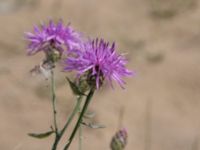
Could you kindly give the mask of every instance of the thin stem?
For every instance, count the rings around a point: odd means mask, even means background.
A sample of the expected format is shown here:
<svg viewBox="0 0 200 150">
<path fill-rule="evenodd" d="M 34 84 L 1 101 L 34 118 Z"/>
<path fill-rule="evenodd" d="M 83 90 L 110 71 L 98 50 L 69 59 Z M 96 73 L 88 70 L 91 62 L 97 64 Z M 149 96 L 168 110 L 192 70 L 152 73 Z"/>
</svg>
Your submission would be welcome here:
<svg viewBox="0 0 200 150">
<path fill-rule="evenodd" d="M 58 134 L 57 120 L 56 117 L 57 112 L 56 109 L 56 101 L 55 86 L 55 82 L 54 73 L 52 69 L 51 71 L 51 85 L 52 99 L 53 112 L 54 124 L 56 134 Z"/>
<path fill-rule="evenodd" d="M 79 111 L 82 100 L 82 96 L 79 96 L 77 100 L 77 103 L 73 111 L 68 120 L 61 131 L 60 136 L 62 136 L 68 126 L 74 117 L 77 112 Z"/>
<path fill-rule="evenodd" d="M 82 150 L 82 125 L 80 125 L 79 130 L 79 150 Z M 80 113 L 81 109 L 79 109 L 79 111 Z M 80 114 L 79 115 L 80 117 Z"/>
<path fill-rule="evenodd" d="M 68 149 L 71 144 L 71 142 L 72 142 L 75 135 L 82 121 L 82 119 L 87 109 L 91 99 L 92 99 L 94 93 L 94 89 L 91 89 L 88 95 L 87 96 L 85 103 L 79 117 L 77 122 L 69 139 L 67 143 L 64 148 L 64 150 L 68 150 Z"/>
<path fill-rule="evenodd" d="M 55 137 L 55 142 L 57 140 L 58 136 L 58 131 L 57 122 L 56 113 L 57 115 L 56 106 L 56 100 L 55 87 L 55 83 L 54 72 L 55 71 L 51 70 L 51 86 L 52 100 L 53 114 L 54 127 L 55 133 L 56 134 Z M 56 150 L 56 147 L 55 149 L 53 145 L 52 150 Z"/>
<path fill-rule="evenodd" d="M 82 150 L 82 126 L 80 124 L 79 131 L 79 150 Z"/>
<path fill-rule="evenodd" d="M 82 96 L 78 96 L 77 98 L 77 102 L 73 110 L 68 119 L 63 128 L 58 135 L 58 136 L 53 145 L 54 149 L 51 150 L 56 150 L 57 146 L 65 131 L 73 119 L 75 115 L 78 111 L 80 107 L 82 100 Z"/>
</svg>

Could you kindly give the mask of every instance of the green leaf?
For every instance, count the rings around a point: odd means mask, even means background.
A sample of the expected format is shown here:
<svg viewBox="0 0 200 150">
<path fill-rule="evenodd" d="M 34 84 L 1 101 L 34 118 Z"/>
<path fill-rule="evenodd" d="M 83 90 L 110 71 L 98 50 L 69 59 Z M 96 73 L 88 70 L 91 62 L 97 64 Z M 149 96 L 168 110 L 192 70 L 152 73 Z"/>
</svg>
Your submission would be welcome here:
<svg viewBox="0 0 200 150">
<path fill-rule="evenodd" d="M 42 139 L 48 137 L 53 133 L 55 132 L 53 131 L 47 131 L 49 132 L 41 133 L 28 133 L 28 135 L 35 138 Z"/>
<path fill-rule="evenodd" d="M 105 128 L 105 125 L 97 124 L 90 124 L 90 127 L 94 129 Z"/>
<path fill-rule="evenodd" d="M 90 123 L 82 122 L 82 124 L 90 128 L 95 129 L 105 128 L 105 126 L 100 124 L 95 124 L 97 123 L 93 124 L 95 123 Z"/>
<path fill-rule="evenodd" d="M 93 112 L 86 112 L 83 117 L 87 119 L 91 119 L 95 117 L 95 113 Z"/>
<path fill-rule="evenodd" d="M 67 77 L 66 78 L 67 80 L 73 93 L 76 95 L 82 96 L 80 95 L 85 95 L 85 94 L 81 92 L 78 86 Z"/>
</svg>

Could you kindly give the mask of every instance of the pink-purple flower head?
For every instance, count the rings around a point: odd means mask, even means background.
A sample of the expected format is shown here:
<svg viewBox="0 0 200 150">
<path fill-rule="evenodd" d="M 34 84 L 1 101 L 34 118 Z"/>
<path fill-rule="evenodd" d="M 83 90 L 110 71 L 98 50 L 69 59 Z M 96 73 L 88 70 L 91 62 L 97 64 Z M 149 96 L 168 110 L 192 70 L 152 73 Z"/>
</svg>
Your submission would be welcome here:
<svg viewBox="0 0 200 150">
<path fill-rule="evenodd" d="M 54 49 L 55 49 L 61 54 L 67 49 L 71 49 L 78 48 L 79 44 L 80 42 L 81 44 L 81 35 L 77 32 L 70 26 L 69 25 L 65 27 L 63 24 L 64 23 L 60 20 L 56 25 L 51 19 L 47 25 L 43 24 L 39 26 L 35 26 L 34 29 L 33 33 L 29 32 L 26 33 L 26 39 L 29 41 L 28 46 L 28 55 L 33 55 L 37 53 L 38 52 L 43 51 L 46 53 L 53 48 Z"/>
<path fill-rule="evenodd" d="M 73 52 L 69 53 L 69 54 L 65 61 L 65 65 L 64 70 L 67 71 L 76 71 L 78 76 L 79 77 L 83 75 L 87 74 L 88 78 L 92 80 L 95 80 L 95 85 L 97 89 L 101 86 L 105 78 L 108 82 L 112 87 L 112 83 L 113 79 L 115 81 L 123 88 L 125 82 L 122 77 L 132 76 L 132 72 L 127 69 L 125 65 L 126 65 L 127 61 L 123 55 L 117 54 L 115 44 L 114 42 L 111 46 L 108 42 L 105 42 L 102 38 L 101 40 L 95 39 L 96 40 L 85 42 L 83 49 L 77 50 Z"/>
</svg>

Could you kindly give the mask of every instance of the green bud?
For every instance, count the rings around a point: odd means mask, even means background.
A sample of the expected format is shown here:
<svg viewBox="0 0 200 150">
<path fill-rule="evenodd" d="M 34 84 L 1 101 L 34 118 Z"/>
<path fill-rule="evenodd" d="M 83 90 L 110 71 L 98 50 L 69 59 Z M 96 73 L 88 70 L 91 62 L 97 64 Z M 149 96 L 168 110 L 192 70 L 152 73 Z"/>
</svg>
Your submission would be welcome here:
<svg viewBox="0 0 200 150">
<path fill-rule="evenodd" d="M 113 136 L 110 146 L 111 150 L 124 150 L 125 147 L 127 143 L 127 139 L 128 137 L 126 129 L 122 129 L 120 130 Z"/>
</svg>

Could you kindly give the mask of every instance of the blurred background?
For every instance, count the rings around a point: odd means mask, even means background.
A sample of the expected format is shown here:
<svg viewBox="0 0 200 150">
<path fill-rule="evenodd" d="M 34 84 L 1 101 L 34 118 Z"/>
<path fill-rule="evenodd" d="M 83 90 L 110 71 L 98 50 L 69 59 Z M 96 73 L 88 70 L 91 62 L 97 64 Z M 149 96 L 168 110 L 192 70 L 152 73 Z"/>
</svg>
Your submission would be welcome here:
<svg viewBox="0 0 200 150">
<path fill-rule="evenodd" d="M 112 137 L 120 127 L 126 127 L 129 135 L 128 142 L 126 150 L 200 150 L 200 66 L 200 0 L 0 0 L 0 119 L 0 150 L 49 150 L 53 140 L 53 136 L 47 139 L 40 140 L 29 137 L 26 133 L 33 132 L 44 132 L 48 130 L 52 122 L 52 115 L 49 88 L 49 82 L 40 76 L 31 76 L 29 71 L 42 60 L 43 55 L 39 54 L 31 57 L 26 56 L 26 43 L 24 37 L 24 32 L 31 31 L 34 25 L 40 24 L 41 21 L 47 22 L 49 18 L 56 20 L 62 18 L 65 24 L 70 23 L 75 29 L 93 37 L 102 37 L 109 41 L 115 41 L 120 52 L 126 53 L 129 60 L 129 68 L 137 73 L 135 77 L 127 79 L 126 89 L 124 91 L 117 86 L 113 91 L 110 87 L 106 87 L 97 92 L 90 106 L 89 110 L 96 113 L 95 121 L 105 125 L 106 129 L 101 129 L 95 130 L 84 127 L 83 136 L 83 149 L 88 150 L 109 150 L 109 145 Z M 67 117 L 71 111 L 75 103 L 74 97 L 65 81 L 65 74 L 59 73 L 62 69 L 57 67 L 57 92 L 59 115 L 59 126 L 62 126 Z M 72 128 L 72 124 L 62 141 L 60 149 L 66 141 Z M 77 149 L 77 137 L 73 143 L 71 149 L 73 150 Z"/>
</svg>

